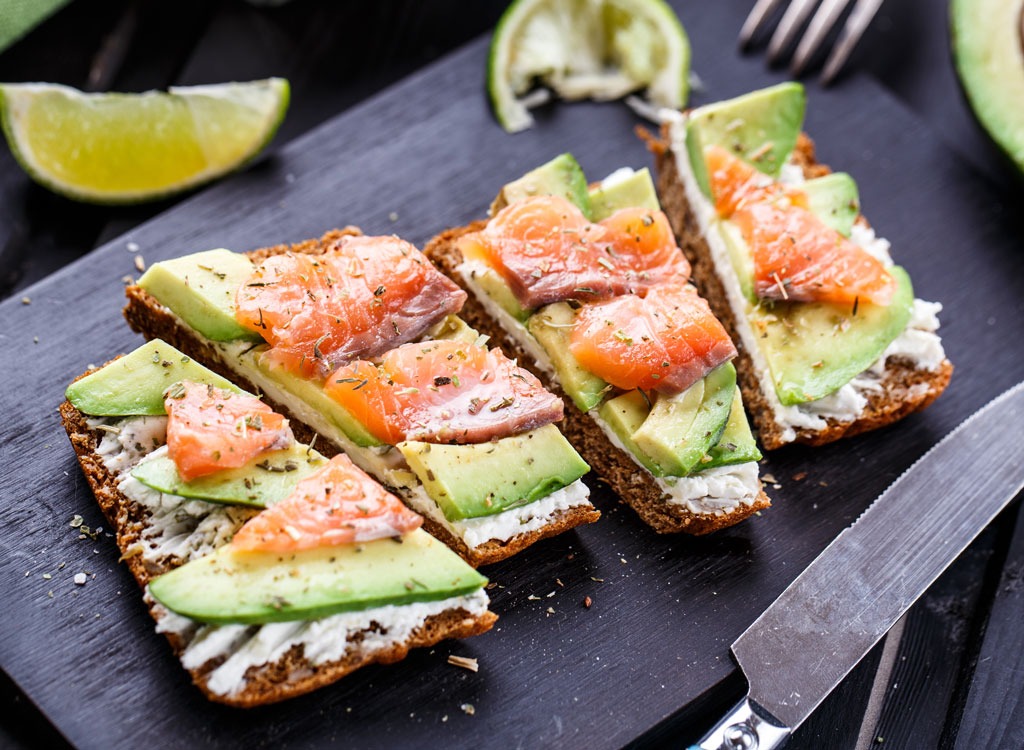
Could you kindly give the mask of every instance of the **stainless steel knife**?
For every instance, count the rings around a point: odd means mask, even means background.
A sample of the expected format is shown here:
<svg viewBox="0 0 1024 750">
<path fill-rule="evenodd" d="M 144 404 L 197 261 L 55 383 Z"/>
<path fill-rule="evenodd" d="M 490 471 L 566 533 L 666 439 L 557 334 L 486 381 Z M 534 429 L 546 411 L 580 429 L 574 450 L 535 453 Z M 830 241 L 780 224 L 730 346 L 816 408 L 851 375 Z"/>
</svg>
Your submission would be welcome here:
<svg viewBox="0 0 1024 750">
<path fill-rule="evenodd" d="M 766 750 L 779 747 L 979 533 L 1024 487 L 1024 383 L 1020 383 L 988 403 L 933 447 L 877 498 L 853 525 L 842 532 L 732 645 L 731 650 L 750 686 L 746 698 L 691 750 Z"/>
</svg>

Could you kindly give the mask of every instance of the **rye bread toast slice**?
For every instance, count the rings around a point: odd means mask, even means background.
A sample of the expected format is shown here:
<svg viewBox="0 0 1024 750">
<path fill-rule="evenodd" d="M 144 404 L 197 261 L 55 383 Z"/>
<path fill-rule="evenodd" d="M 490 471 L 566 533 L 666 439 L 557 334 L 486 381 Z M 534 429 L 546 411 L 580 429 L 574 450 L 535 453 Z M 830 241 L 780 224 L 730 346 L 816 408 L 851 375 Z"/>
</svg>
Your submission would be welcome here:
<svg viewBox="0 0 1024 750">
<path fill-rule="evenodd" d="M 199 336 L 145 290 L 137 285 L 129 285 L 126 290 L 127 300 L 124 315 L 130 327 L 148 339 L 160 338 L 250 392 L 258 392 L 258 388 L 231 366 L 218 349 Z M 540 540 L 560 534 L 577 526 L 595 522 L 601 515 L 592 505 L 577 505 L 554 513 L 543 527 L 516 535 L 506 540 L 492 539 L 472 548 L 439 522 L 424 515 L 424 530 L 454 550 L 470 564 L 475 567 L 500 561 L 521 551 Z M 359 229 L 350 226 L 329 231 L 321 237 L 289 245 L 283 244 L 260 249 L 247 253 L 254 262 L 286 252 L 313 254 L 322 254 L 341 237 L 362 234 Z M 264 401 L 276 411 L 289 417 L 296 439 L 309 443 L 315 438 L 315 432 L 282 405 L 264 396 Z M 340 448 L 321 438 L 316 444 L 319 451 L 328 457 L 340 452 Z"/>
<path fill-rule="evenodd" d="M 470 289 L 468 299 L 460 314 L 471 326 L 490 336 L 492 341 L 542 380 L 548 389 L 558 394 L 565 403 L 564 434 L 597 474 L 614 490 L 621 500 L 635 510 L 646 523 L 659 533 L 685 533 L 703 535 L 730 526 L 769 506 L 770 501 L 762 489 L 750 504 L 740 504 L 728 512 L 696 514 L 683 505 L 666 502 L 665 495 L 651 474 L 637 464 L 629 454 L 615 446 L 597 423 L 578 408 L 559 386 L 535 363 L 533 359 L 487 312 Z M 424 253 L 447 275 L 461 285 L 461 276 L 457 269 L 464 259 L 456 241 L 465 234 L 481 230 L 487 222 L 479 221 L 464 227 L 448 229 L 432 239 L 424 249 Z"/>
<path fill-rule="evenodd" d="M 375 663 L 392 663 L 403 659 L 410 649 L 435 645 L 445 639 L 467 637 L 489 631 L 498 617 L 484 607 L 474 610 L 450 606 L 420 619 L 402 638 L 380 641 L 381 624 L 371 620 L 346 629 L 346 643 L 335 658 L 313 659 L 306 655 L 304 642 L 297 642 L 280 654 L 251 665 L 240 675 L 242 688 L 227 692 L 213 688 L 216 670 L 260 633 L 260 626 L 227 626 L 238 630 L 238 639 L 228 650 L 206 658 L 194 659 L 186 668 L 197 687 L 212 701 L 245 708 L 281 701 L 327 685 L 364 666 Z M 58 410 L 86 480 L 114 533 L 123 560 L 144 592 L 151 579 L 187 562 L 188 558 L 175 552 L 161 552 L 153 537 L 155 511 L 123 494 L 120 479 L 100 452 L 100 444 L 110 425 L 90 424 L 90 420 L 66 400 Z M 160 632 L 164 632 L 176 655 L 184 660 L 190 646 L 219 626 L 202 626 L 170 613 L 147 594 L 143 596 Z M 236 528 L 258 511 L 251 509 L 200 503 L 223 515 L 222 521 Z"/>
<path fill-rule="evenodd" d="M 886 361 L 880 389 L 866 394 L 867 403 L 858 419 L 844 421 L 830 417 L 825 418 L 826 426 L 820 429 L 794 428 L 795 437 L 788 439 L 785 428 L 776 421 L 773 409 L 762 390 L 750 353 L 745 347 L 737 329 L 737 313 L 729 303 L 724 284 L 716 271 L 712 253 L 698 225 L 695 212 L 691 209 L 665 125 L 660 139 L 641 134 L 654 155 L 657 187 L 662 206 L 672 226 L 680 246 L 692 266 L 692 281 L 728 330 L 737 347 L 736 369 L 744 403 L 765 449 L 774 450 L 792 442 L 819 445 L 886 426 L 930 405 L 947 388 L 954 367 L 947 358 L 935 370 L 919 369 L 908 359 L 892 357 Z M 793 162 L 802 168 L 806 180 L 830 174 L 832 169 L 816 160 L 813 141 L 805 134 L 801 134 L 793 154 Z"/>
</svg>

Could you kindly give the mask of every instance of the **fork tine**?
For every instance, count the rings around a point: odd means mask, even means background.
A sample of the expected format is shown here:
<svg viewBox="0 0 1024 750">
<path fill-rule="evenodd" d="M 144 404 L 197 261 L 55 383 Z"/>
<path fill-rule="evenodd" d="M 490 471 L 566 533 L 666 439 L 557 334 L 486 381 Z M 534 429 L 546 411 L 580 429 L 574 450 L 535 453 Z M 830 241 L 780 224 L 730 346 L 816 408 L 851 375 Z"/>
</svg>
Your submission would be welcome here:
<svg viewBox="0 0 1024 750">
<path fill-rule="evenodd" d="M 741 49 L 747 47 L 752 39 L 765 24 L 774 10 L 784 0 L 758 0 L 744 22 L 739 35 L 739 41 Z"/>
<path fill-rule="evenodd" d="M 817 4 L 818 0 L 793 0 L 787 8 L 769 43 L 767 55 L 770 62 L 777 63 L 794 38 L 800 31 L 808 16 Z"/>
<path fill-rule="evenodd" d="M 845 25 L 838 41 L 826 61 L 821 78 L 823 83 L 827 85 L 832 81 L 842 68 L 878 10 L 883 0 L 858 0 Z"/>
<path fill-rule="evenodd" d="M 833 29 L 850 0 L 824 0 L 813 17 L 798 45 L 791 62 L 790 72 L 795 76 L 799 75 L 813 56 L 821 46 L 829 32 Z"/>
</svg>

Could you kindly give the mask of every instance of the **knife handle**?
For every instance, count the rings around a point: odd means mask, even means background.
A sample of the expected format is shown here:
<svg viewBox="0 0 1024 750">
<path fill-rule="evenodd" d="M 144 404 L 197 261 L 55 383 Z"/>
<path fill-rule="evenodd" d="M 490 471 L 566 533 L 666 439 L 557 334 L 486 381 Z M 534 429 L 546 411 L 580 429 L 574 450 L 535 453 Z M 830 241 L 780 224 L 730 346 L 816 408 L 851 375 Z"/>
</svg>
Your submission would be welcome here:
<svg viewBox="0 0 1024 750">
<path fill-rule="evenodd" d="M 747 696 L 714 727 L 697 745 L 691 746 L 688 750 L 773 750 L 782 746 L 791 734 L 791 730 L 762 709 Z"/>
</svg>

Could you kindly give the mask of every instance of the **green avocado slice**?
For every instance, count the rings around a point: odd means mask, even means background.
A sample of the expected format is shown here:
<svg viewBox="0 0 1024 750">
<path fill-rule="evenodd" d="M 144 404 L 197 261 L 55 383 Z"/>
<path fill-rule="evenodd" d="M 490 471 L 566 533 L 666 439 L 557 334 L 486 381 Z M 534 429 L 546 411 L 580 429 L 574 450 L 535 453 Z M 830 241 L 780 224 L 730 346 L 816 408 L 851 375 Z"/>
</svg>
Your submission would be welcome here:
<svg viewBox="0 0 1024 750">
<path fill-rule="evenodd" d="M 712 198 L 703 149 L 712 145 L 722 146 L 763 173 L 776 177 L 794 149 L 804 119 L 806 96 L 803 86 L 794 82 L 787 82 L 695 109 L 689 116 L 686 133 L 686 142 L 690 163 L 699 186 L 705 195 Z"/>
<path fill-rule="evenodd" d="M 849 237 L 854 223 L 860 212 L 858 188 L 852 177 L 845 173 L 834 173 L 809 180 L 798 187 L 807 194 L 809 210 L 813 213 L 824 223 L 845 237 Z"/>
<path fill-rule="evenodd" d="M 340 613 L 386 606 L 440 600 L 475 592 L 488 582 L 446 546 L 419 529 L 399 538 L 335 546 L 287 554 L 237 551 L 229 543 L 210 555 L 188 563 L 149 582 L 151 596 L 173 612 L 201 622 L 217 624 L 255 624 L 314 619 Z"/>
<path fill-rule="evenodd" d="M 490 214 L 494 215 L 507 205 L 526 198 L 541 195 L 556 195 L 565 198 L 579 207 L 585 216 L 590 217 L 590 206 L 587 182 L 583 171 L 576 159 L 569 153 L 564 153 L 532 170 L 516 180 L 504 185 L 490 207 Z"/>
<path fill-rule="evenodd" d="M 298 483 L 326 464 L 327 460 L 317 452 L 302 444 L 295 444 L 291 448 L 263 453 L 242 467 L 224 470 L 191 480 L 185 480 L 181 477 L 173 460 L 164 453 L 158 456 L 145 458 L 131 471 L 132 476 L 143 484 L 162 493 L 219 503 L 263 507 L 268 507 L 289 496 Z"/>
<path fill-rule="evenodd" d="M 609 389 L 609 384 L 580 365 L 569 349 L 571 330 L 575 323 L 576 313 L 567 302 L 558 302 L 543 307 L 530 317 L 527 323 L 528 330 L 546 351 L 555 370 L 560 386 L 582 412 L 586 413 L 598 405 Z"/>
<path fill-rule="evenodd" d="M 736 388 L 734 394 L 731 410 L 724 430 L 718 442 L 701 461 L 698 469 L 703 470 L 721 466 L 738 464 L 761 460 L 762 455 L 758 449 L 744 411 L 741 390 Z"/>
<path fill-rule="evenodd" d="M 767 360 L 779 399 L 785 405 L 793 405 L 821 399 L 836 391 L 874 363 L 892 341 L 900 335 L 910 320 L 914 297 L 909 275 L 901 267 L 893 266 L 888 269 L 897 282 L 897 290 L 890 304 L 885 306 L 864 303 L 850 306 L 819 302 L 764 302 L 751 311 L 749 318 L 762 352 Z"/>
<path fill-rule="evenodd" d="M 591 220 L 597 222 L 608 217 L 620 209 L 636 207 L 657 210 L 661 208 L 649 170 L 645 167 L 624 178 L 614 181 L 610 184 L 599 183 L 589 189 L 589 196 L 591 208 Z"/>
<path fill-rule="evenodd" d="M 185 322 L 188 326 L 212 341 L 262 340 L 259 335 L 238 323 L 235 316 L 235 292 L 253 273 L 254 265 L 247 256 L 224 249 L 215 249 L 153 264 L 139 280 L 138 284 Z"/>
<path fill-rule="evenodd" d="M 130 353 L 108 364 L 99 370 L 74 382 L 65 391 L 66 398 L 82 413 L 94 416 L 142 416 L 166 414 L 163 394 L 172 384 L 185 380 L 208 384 L 237 393 L 246 393 L 227 380 L 207 369 L 162 340 L 154 339 Z"/>
<path fill-rule="evenodd" d="M 588 472 L 589 467 L 554 424 L 550 424 L 534 430 L 486 443 L 454 445 L 407 441 L 397 446 L 431 498 L 438 504 L 446 519 L 452 521 L 488 516 L 527 505 L 571 484 Z"/>
</svg>

